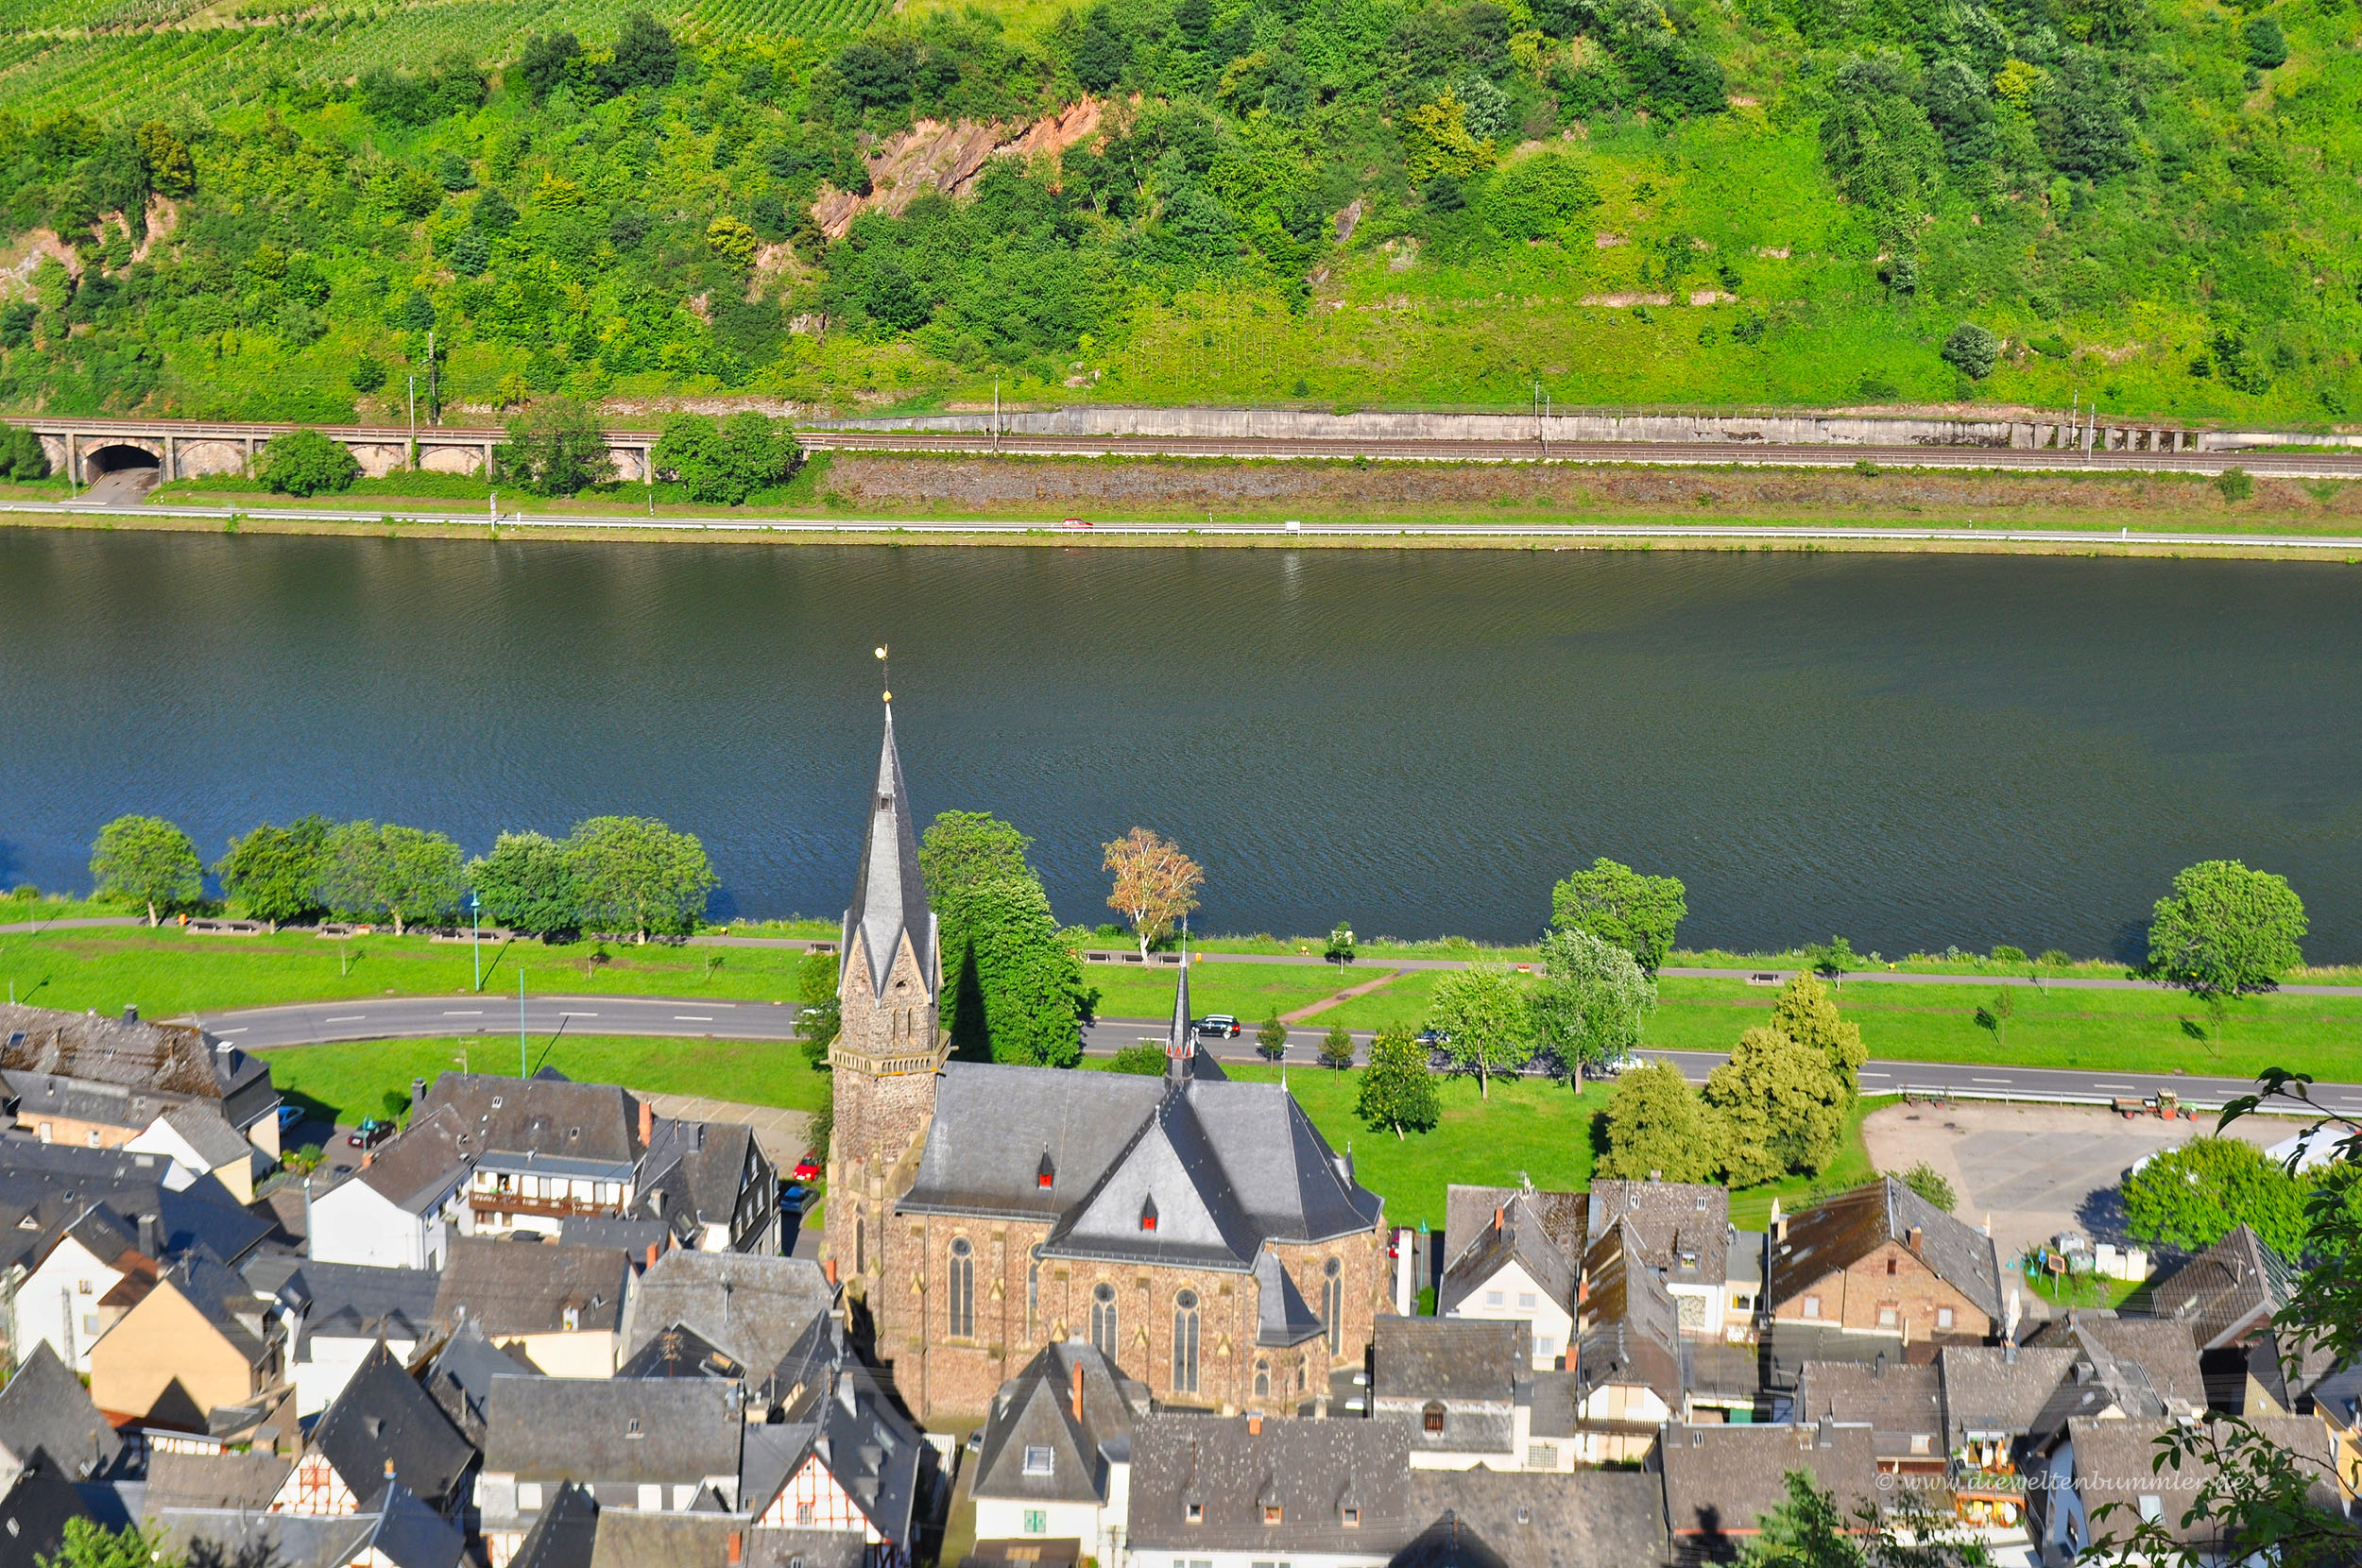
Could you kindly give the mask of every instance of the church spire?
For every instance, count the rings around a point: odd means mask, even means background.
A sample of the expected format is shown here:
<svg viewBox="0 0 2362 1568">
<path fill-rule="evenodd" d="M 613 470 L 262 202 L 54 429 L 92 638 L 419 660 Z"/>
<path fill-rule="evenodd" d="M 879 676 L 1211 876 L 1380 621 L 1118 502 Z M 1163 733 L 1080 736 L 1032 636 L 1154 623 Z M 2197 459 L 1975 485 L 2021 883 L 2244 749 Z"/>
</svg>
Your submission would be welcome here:
<svg viewBox="0 0 2362 1568">
<path fill-rule="evenodd" d="M 882 744 L 868 827 L 851 904 L 846 914 L 843 950 L 849 964 L 856 931 L 866 948 L 871 995 L 881 994 L 903 935 L 907 932 L 917 955 L 930 994 L 936 990 L 934 918 L 925 894 L 889 701 L 885 712 Z"/>
<path fill-rule="evenodd" d="M 1190 1058 L 1194 1054 L 1195 1041 L 1191 1025 L 1189 979 L 1189 958 L 1185 926 L 1183 935 L 1180 970 L 1167 1040 L 1168 1075 L 1188 1076 Z"/>
</svg>

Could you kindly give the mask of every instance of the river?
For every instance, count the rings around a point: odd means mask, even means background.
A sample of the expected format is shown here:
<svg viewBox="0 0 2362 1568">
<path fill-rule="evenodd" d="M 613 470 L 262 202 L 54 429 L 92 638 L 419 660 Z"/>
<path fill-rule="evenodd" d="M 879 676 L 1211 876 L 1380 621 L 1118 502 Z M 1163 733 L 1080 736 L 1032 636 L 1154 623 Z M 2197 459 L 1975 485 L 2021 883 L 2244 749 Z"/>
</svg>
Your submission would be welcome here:
<svg viewBox="0 0 2362 1568">
<path fill-rule="evenodd" d="M 2346 565 L 1823 554 L 748 547 L 243 537 L 0 529 L 0 880 L 83 888 L 95 828 L 126 810 L 171 816 L 214 858 L 231 832 L 312 810 L 438 827 L 476 853 L 503 827 L 561 832 L 589 813 L 654 814 L 702 837 L 723 880 L 716 914 L 836 913 L 847 896 L 878 727 L 876 643 L 888 641 L 908 780 L 918 810 L 988 809 L 1027 831 L 1062 919 L 1105 920 L 1099 844 L 1140 823 L 1178 839 L 1208 870 L 1201 929 L 1525 938 L 1547 917 L 1551 881 L 1600 854 L 1682 877 L 1689 891 L 1684 944 L 1766 947 L 1843 932 L 1862 950 L 2064 946 L 2079 955 L 2131 952 L 2148 907 L 2182 863 L 2225 855 L 2287 875 L 2309 905 L 2316 960 L 2362 960 L 2362 582 Z"/>
</svg>

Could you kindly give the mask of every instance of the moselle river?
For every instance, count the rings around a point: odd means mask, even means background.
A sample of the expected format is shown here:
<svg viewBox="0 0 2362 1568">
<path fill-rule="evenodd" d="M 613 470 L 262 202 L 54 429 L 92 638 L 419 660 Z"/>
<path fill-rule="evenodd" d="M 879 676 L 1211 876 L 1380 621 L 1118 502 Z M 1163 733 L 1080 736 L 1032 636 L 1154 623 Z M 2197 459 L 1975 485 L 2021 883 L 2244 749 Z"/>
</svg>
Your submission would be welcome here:
<svg viewBox="0 0 2362 1568">
<path fill-rule="evenodd" d="M 0 530 L 0 880 L 80 888 L 94 830 L 121 811 L 171 816 L 217 857 L 230 834 L 311 810 L 436 827 L 477 853 L 504 827 L 562 832 L 590 813 L 654 814 L 702 837 L 723 879 L 716 914 L 837 913 L 847 895 L 879 729 L 877 643 L 888 642 L 904 761 L 917 810 L 987 809 L 1026 830 L 1062 919 L 1107 920 L 1100 846 L 1138 823 L 1177 838 L 1207 869 L 1201 929 L 1530 936 L 1546 916 L 1553 879 L 1602 854 L 1686 881 L 1686 943 L 1766 947 L 1843 932 L 1865 951 L 2017 946 L 2124 953 L 2178 866 L 2222 855 L 2288 875 L 2310 908 L 2315 958 L 2362 959 L 2362 578 L 2343 564 L 1691 553 L 692 547 Z"/>
</svg>

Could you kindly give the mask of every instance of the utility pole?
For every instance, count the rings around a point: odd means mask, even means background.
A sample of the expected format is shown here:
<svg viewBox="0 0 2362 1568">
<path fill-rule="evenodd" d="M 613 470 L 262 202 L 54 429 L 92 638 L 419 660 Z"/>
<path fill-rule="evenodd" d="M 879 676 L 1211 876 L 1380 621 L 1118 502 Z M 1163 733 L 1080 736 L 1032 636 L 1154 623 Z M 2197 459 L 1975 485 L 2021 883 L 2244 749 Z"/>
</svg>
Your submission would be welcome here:
<svg viewBox="0 0 2362 1568">
<path fill-rule="evenodd" d="M 529 1077 L 526 1066 L 527 1053 L 525 1020 L 525 981 L 523 969 L 520 965 L 519 976 L 519 1017 L 520 1078 Z"/>
<path fill-rule="evenodd" d="M 430 379 L 430 424 L 439 424 L 439 398 L 436 353 L 436 334 L 434 329 L 429 329 L 428 349 Z"/>
<path fill-rule="evenodd" d="M 416 378 L 415 371 L 407 374 L 409 438 L 407 456 L 407 465 L 414 472 L 418 465 L 416 406 Z"/>
<path fill-rule="evenodd" d="M 474 961 L 474 991 L 481 994 L 483 983 L 480 940 L 481 936 L 480 909 L 480 896 L 471 889 L 469 899 L 472 925 L 472 942 Z"/>
<path fill-rule="evenodd" d="M 994 393 L 994 402 L 992 421 L 992 442 L 994 450 L 998 451 L 1001 430 L 1001 379 L 996 375 Z"/>
</svg>

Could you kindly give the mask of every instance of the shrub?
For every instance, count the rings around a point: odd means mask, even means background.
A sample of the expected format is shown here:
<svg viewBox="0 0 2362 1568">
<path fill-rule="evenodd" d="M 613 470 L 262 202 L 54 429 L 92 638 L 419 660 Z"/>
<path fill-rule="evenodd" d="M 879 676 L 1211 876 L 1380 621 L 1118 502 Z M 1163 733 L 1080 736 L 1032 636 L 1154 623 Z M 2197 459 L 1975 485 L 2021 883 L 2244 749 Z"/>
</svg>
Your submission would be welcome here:
<svg viewBox="0 0 2362 1568">
<path fill-rule="evenodd" d="M 341 491 L 349 488 L 360 472 L 360 465 L 345 446 L 312 430 L 299 430 L 275 437 L 264 446 L 257 464 L 257 475 L 271 492 L 306 497 L 326 491 Z"/>
<path fill-rule="evenodd" d="M 1929 1202 L 1948 1213 L 1957 1208 L 1957 1194 L 1948 1180 L 1931 1166 L 1923 1161 L 1899 1173 L 1898 1179 L 1908 1188 Z"/>
<path fill-rule="evenodd" d="M 669 417 L 652 456 L 658 468 L 678 479 L 694 501 L 739 505 L 757 492 L 786 483 L 802 460 L 803 452 L 786 420 L 774 420 L 753 411 L 745 411 L 719 421 L 709 416 L 684 414 Z"/>
<path fill-rule="evenodd" d="M 356 358 L 349 374 L 350 383 L 356 392 L 366 393 L 373 392 L 384 386 L 388 378 L 387 366 L 369 353 L 364 352 Z"/>
<path fill-rule="evenodd" d="M 592 485 L 607 482 L 613 472 L 605 434 L 586 406 L 571 399 L 551 399 L 536 405 L 507 424 L 509 440 L 498 449 L 497 466 L 500 475 L 514 478 L 538 494 L 573 495 Z"/>
<path fill-rule="evenodd" d="M 2273 69 L 2285 62 L 2288 53 L 2285 38 L 2278 20 L 2268 14 L 2250 18 L 2242 29 L 2247 63 L 2258 70 Z"/>
<path fill-rule="evenodd" d="M 0 436 L 0 475 L 22 481 L 33 481 L 46 478 L 50 471 L 49 462 L 39 439 L 32 432 L 20 426 L 9 426 Z"/>
<path fill-rule="evenodd" d="M 2252 496 L 2254 487 L 2251 476 L 2245 469 L 2234 466 L 2225 469 L 2214 479 L 2216 486 L 2227 503 L 2244 502 Z"/>
<path fill-rule="evenodd" d="M 1980 381 L 1990 375 L 1998 358 L 2001 345 L 1997 336 L 1987 329 L 1971 322 L 1962 322 L 1953 331 L 1941 350 L 1942 359 L 1963 374 Z"/>
<path fill-rule="evenodd" d="M 1166 1071 L 1167 1064 L 1164 1048 L 1154 1041 L 1143 1041 L 1119 1048 L 1110 1065 L 1110 1071 L 1145 1076 L 1160 1076 Z"/>
</svg>

